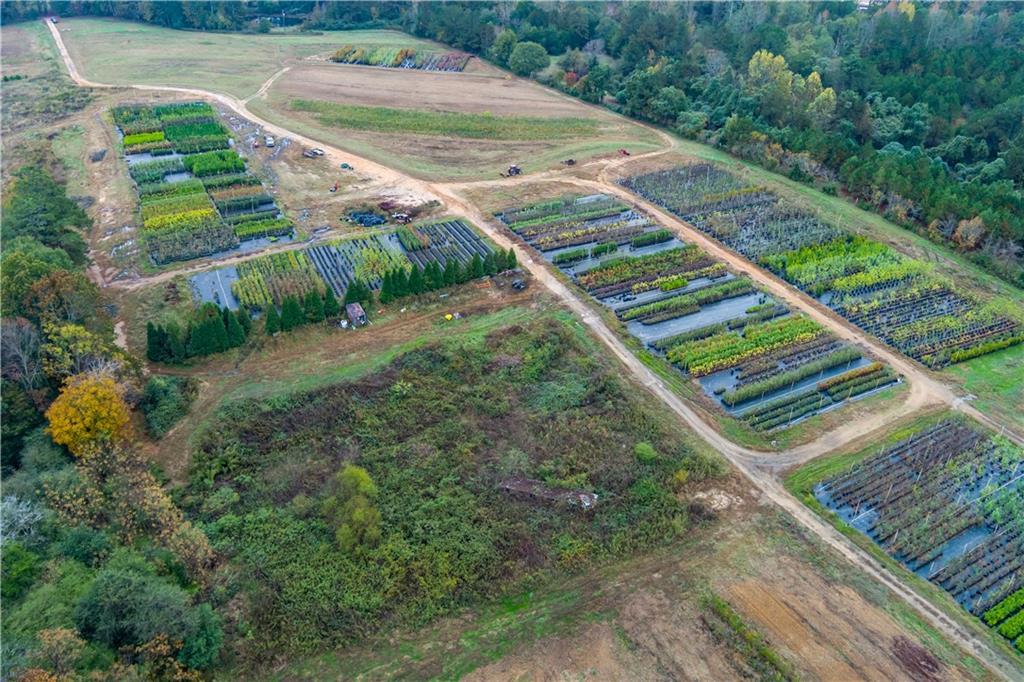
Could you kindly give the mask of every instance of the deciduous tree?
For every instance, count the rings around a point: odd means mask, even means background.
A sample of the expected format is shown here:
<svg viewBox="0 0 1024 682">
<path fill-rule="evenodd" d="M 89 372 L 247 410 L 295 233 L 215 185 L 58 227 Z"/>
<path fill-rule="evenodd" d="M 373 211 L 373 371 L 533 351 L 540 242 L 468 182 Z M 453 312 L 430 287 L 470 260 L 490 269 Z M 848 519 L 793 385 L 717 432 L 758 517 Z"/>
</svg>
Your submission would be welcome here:
<svg viewBox="0 0 1024 682">
<path fill-rule="evenodd" d="M 110 376 L 78 375 L 68 380 L 46 413 L 49 424 L 48 430 L 54 442 L 66 446 L 76 457 L 83 458 L 91 456 L 97 448 L 123 440 L 129 433 L 129 410 L 123 398 L 123 391 Z"/>
</svg>

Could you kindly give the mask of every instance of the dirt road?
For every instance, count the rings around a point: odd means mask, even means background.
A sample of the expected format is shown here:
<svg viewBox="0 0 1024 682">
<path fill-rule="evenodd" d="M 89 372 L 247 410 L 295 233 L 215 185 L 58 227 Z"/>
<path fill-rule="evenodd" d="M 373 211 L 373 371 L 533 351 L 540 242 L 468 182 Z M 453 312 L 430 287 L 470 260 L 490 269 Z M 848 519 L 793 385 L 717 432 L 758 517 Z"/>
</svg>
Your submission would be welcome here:
<svg viewBox="0 0 1024 682">
<path fill-rule="evenodd" d="M 582 180 L 553 171 L 524 178 L 521 182 L 555 178 L 628 199 L 731 266 L 748 274 L 767 290 L 799 308 L 838 335 L 869 347 L 911 381 L 910 397 L 902 404 L 864 423 L 842 425 L 813 442 L 778 453 L 764 453 L 734 444 L 706 422 L 633 354 L 592 308 L 555 276 L 546 263 L 536 262 L 520 243 L 513 243 L 493 219 L 459 194 L 461 188 L 486 186 L 490 183 L 431 184 L 262 120 L 250 112 L 243 101 L 231 96 L 187 88 L 151 86 L 131 86 L 137 90 L 171 92 L 213 100 L 262 126 L 271 133 L 323 148 L 332 162 L 353 164 L 379 182 L 416 194 L 426 200 L 435 199 L 479 225 L 495 243 L 505 248 L 513 247 L 522 266 L 573 311 L 631 373 L 693 430 L 735 465 L 767 498 L 784 509 L 805 528 L 911 606 L 936 629 L 982 661 L 994 673 L 1006 679 L 1024 679 L 1016 665 L 938 609 L 884 567 L 789 494 L 774 477 L 777 470 L 819 456 L 885 426 L 893 420 L 930 404 L 947 403 L 987 422 L 992 421 L 963 404 L 948 387 L 932 379 L 914 365 L 810 301 L 784 283 L 702 235 L 697 230 L 632 195 L 613 183 Z M 81 86 L 105 88 L 118 87 L 90 82 L 79 74 L 56 25 L 46 22 L 72 79 Z M 599 160 L 599 164 L 619 166 L 630 159 Z"/>
</svg>

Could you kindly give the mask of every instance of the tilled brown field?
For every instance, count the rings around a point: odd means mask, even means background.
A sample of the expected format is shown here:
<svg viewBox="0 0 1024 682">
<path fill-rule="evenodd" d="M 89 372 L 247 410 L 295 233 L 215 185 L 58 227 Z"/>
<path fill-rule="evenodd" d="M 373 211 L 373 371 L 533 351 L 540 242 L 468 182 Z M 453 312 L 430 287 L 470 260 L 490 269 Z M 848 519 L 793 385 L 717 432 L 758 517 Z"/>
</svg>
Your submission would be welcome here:
<svg viewBox="0 0 1024 682">
<path fill-rule="evenodd" d="M 480 73 L 450 73 L 326 63 L 302 63 L 293 67 L 270 87 L 271 94 L 292 97 L 332 101 L 351 105 L 376 106 L 425 110 L 544 117 L 581 117 L 611 119 L 607 114 L 520 79 L 506 78 L 501 72 L 491 68 L 482 69 Z"/>
</svg>

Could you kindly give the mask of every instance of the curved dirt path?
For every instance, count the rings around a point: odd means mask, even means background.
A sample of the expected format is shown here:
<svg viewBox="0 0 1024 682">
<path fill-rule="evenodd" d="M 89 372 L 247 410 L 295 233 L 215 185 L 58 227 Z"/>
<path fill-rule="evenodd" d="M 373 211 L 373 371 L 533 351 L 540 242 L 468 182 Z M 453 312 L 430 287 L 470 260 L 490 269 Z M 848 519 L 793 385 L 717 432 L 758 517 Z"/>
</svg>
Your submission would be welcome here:
<svg viewBox="0 0 1024 682">
<path fill-rule="evenodd" d="M 902 582 L 896 575 L 789 494 L 774 476 L 776 471 L 823 454 L 883 427 L 902 414 L 911 414 L 926 405 L 944 402 L 968 411 L 948 387 L 924 375 L 913 363 L 895 354 L 824 311 L 784 283 L 712 241 L 694 229 L 612 183 L 584 180 L 552 171 L 522 178 L 474 183 L 428 183 L 261 119 L 248 110 L 244 101 L 232 96 L 190 88 L 134 85 L 123 89 L 180 93 L 213 100 L 260 125 L 277 136 L 291 138 L 309 146 L 320 146 L 334 163 L 348 162 L 380 181 L 413 191 L 428 199 L 436 199 L 478 224 L 497 245 L 515 250 L 520 263 L 580 318 L 630 372 L 694 431 L 725 457 L 772 501 L 786 511 L 806 529 L 910 605 L 937 630 L 982 661 L 995 675 L 1008 680 L 1024 679 L 1016 665 Z M 867 346 L 913 380 L 911 394 L 904 404 L 867 422 L 842 426 L 807 444 L 777 453 L 766 453 L 739 446 L 718 432 L 645 366 L 591 308 L 554 275 L 545 263 L 537 263 L 520 243 L 511 241 L 493 219 L 459 194 L 458 189 L 539 180 L 556 175 L 559 180 L 627 198 L 629 202 L 638 205 L 740 271 L 749 273 L 766 289 L 803 310 L 838 335 Z M 88 81 L 78 71 L 55 24 L 45 20 L 71 77 L 79 86 L 112 89 L 124 87 Z M 607 167 L 667 151 L 658 150 L 647 154 L 602 162 Z M 178 275 L 180 270 L 156 275 L 159 279 Z M 155 281 L 147 277 L 137 286 Z M 264 84 L 268 89 L 275 77 Z"/>
</svg>

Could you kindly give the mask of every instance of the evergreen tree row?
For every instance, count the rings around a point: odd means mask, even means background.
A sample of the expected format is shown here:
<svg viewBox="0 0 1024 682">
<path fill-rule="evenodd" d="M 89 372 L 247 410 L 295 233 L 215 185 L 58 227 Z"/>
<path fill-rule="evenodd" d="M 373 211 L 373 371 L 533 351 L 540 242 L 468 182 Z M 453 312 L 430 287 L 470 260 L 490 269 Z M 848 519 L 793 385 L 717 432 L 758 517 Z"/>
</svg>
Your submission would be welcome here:
<svg viewBox="0 0 1024 682">
<path fill-rule="evenodd" d="M 449 259 L 443 269 L 437 261 L 431 261 L 426 267 L 398 268 L 384 274 L 379 297 L 382 304 L 410 295 L 416 295 L 462 283 L 488 275 L 492 275 L 517 267 L 517 262 L 513 249 L 502 251 L 490 252 L 482 259 L 479 254 L 474 254 L 471 260 L 461 266 L 455 259 Z"/>
<path fill-rule="evenodd" d="M 272 334 L 282 331 L 286 332 L 307 323 L 317 323 L 337 317 L 340 313 L 340 306 L 331 288 L 329 286 L 323 296 L 316 290 L 310 290 L 301 301 L 298 296 L 292 295 L 283 297 L 280 314 L 274 305 L 268 305 L 264 329 L 267 334 Z"/>
<path fill-rule="evenodd" d="M 198 311 L 183 335 L 174 325 L 162 326 L 147 322 L 147 358 L 152 362 L 180 363 L 191 357 L 198 357 L 220 352 L 243 345 L 251 329 L 251 319 L 245 310 L 232 311 L 227 308 L 221 308 L 212 303 L 206 303 Z"/>
</svg>

